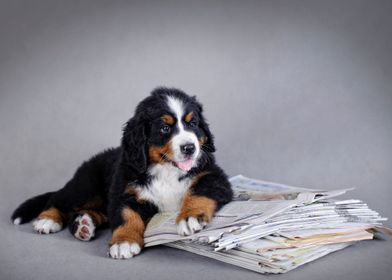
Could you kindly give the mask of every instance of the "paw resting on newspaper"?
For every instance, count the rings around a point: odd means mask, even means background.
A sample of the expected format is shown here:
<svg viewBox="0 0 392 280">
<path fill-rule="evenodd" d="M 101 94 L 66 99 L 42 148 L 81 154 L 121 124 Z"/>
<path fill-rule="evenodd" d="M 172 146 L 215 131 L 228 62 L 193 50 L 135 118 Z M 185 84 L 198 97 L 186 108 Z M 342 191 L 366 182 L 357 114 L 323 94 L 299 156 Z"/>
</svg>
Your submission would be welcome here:
<svg viewBox="0 0 392 280">
<path fill-rule="evenodd" d="M 91 158 L 80 166 L 71 180 L 60 190 L 43 194 L 26 201 L 12 214 L 12 219 L 15 224 L 25 223 L 37 217 L 33 228 L 40 233 L 47 234 L 59 231 L 67 224 L 71 232 L 78 240 L 89 241 L 95 236 L 95 232 L 109 223 L 112 230 L 112 237 L 109 243 L 108 255 L 115 259 L 128 259 L 140 253 L 144 244 L 143 236 L 147 224 L 153 215 L 159 212 L 172 211 L 180 211 L 176 220 L 179 235 L 190 235 L 202 229 L 212 218 L 215 212 L 232 199 L 232 190 L 226 175 L 217 165 L 213 154 L 215 150 L 213 137 L 203 116 L 201 104 L 194 97 L 190 97 L 180 90 L 171 88 L 157 88 L 137 106 L 135 114 L 125 125 L 120 147 L 107 150 Z"/>
<path fill-rule="evenodd" d="M 176 219 L 177 227 L 177 232 L 181 235 L 190 235 L 195 233 L 199 231 L 204 228 L 211 219 L 215 211 L 217 205 L 216 200 L 209 198 L 205 196 L 193 195 L 191 189 L 191 193 L 187 194 L 183 199 L 182 205 L 179 214 Z M 208 186 L 208 180 L 206 183 Z"/>
</svg>

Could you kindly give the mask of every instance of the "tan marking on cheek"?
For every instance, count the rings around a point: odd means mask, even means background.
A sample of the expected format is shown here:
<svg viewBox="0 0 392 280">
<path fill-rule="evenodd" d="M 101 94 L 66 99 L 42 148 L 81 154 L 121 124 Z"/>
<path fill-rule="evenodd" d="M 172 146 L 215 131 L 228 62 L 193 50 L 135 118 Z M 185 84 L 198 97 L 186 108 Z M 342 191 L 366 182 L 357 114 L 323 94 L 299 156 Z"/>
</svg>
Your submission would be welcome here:
<svg viewBox="0 0 392 280">
<path fill-rule="evenodd" d="M 155 163 L 159 162 L 160 161 L 162 156 L 161 153 L 161 149 L 156 147 L 150 147 L 149 150 L 149 156 L 150 162 Z"/>
<path fill-rule="evenodd" d="M 185 117 L 185 120 L 188 124 L 193 118 L 193 113 L 192 112 L 188 113 Z"/>
<path fill-rule="evenodd" d="M 199 145 L 202 146 L 205 144 L 207 139 L 205 139 L 207 138 L 203 136 L 203 137 L 198 138 Z"/>
<path fill-rule="evenodd" d="M 173 152 L 170 143 L 172 142 L 168 141 L 163 147 L 150 147 L 149 150 L 149 156 L 150 162 L 155 163 L 165 162 L 165 157 L 169 159 L 170 161 L 173 157 Z"/>
<path fill-rule="evenodd" d="M 56 208 L 52 207 L 48 209 L 40 213 L 40 214 L 38 217 L 38 219 L 50 219 L 59 224 L 62 225 L 63 221 L 63 216 L 59 210 Z"/>
<path fill-rule="evenodd" d="M 163 115 L 161 118 L 165 124 L 172 125 L 174 124 L 174 120 L 172 116 L 168 115 Z"/>
<path fill-rule="evenodd" d="M 129 208 L 124 208 L 122 211 L 123 224 L 114 230 L 113 233 L 112 238 L 109 244 L 111 245 L 117 243 L 128 242 L 133 243 L 133 242 L 137 243 L 142 247 L 144 243 L 144 239 L 143 237 L 145 229 L 145 225 L 139 214 Z"/>
</svg>

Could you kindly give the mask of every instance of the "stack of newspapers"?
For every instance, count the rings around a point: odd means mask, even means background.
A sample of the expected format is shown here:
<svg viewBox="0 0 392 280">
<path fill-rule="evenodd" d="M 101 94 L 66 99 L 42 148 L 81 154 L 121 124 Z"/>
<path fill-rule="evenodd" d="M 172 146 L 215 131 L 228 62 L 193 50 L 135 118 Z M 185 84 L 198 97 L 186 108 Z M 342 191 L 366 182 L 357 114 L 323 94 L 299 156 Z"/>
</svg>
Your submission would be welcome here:
<svg viewBox="0 0 392 280">
<path fill-rule="evenodd" d="M 284 273 L 304 264 L 351 245 L 357 241 L 373 239 L 375 232 L 381 232 L 392 235 L 392 231 L 381 224 L 386 220 L 360 200 L 355 199 L 337 200 L 336 197 L 345 193 L 351 189 L 345 189 L 330 191 L 293 187 L 281 184 L 261 181 L 238 175 L 230 179 L 235 194 L 234 201 L 225 206 L 217 212 L 213 220 L 205 229 L 191 236 L 184 237 L 177 235 L 175 220 L 177 213 L 161 213 L 153 217 L 148 225 L 145 235 L 145 247 L 163 244 L 225 262 L 261 273 Z"/>
</svg>

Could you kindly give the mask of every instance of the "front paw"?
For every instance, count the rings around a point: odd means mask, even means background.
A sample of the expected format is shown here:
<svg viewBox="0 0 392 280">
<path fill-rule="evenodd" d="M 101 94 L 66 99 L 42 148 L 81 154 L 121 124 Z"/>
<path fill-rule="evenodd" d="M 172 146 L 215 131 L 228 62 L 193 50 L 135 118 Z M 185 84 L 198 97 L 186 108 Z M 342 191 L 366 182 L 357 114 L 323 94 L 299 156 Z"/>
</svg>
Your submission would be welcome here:
<svg viewBox="0 0 392 280">
<path fill-rule="evenodd" d="M 183 235 L 190 235 L 195 233 L 203 229 L 212 218 L 214 214 L 216 207 L 216 202 L 213 200 L 203 196 L 189 195 L 184 198 L 181 208 L 180 212 L 176 219 L 177 229 L 178 234 Z"/>
<path fill-rule="evenodd" d="M 187 217 L 189 218 L 179 220 L 177 224 L 177 231 L 179 235 L 186 236 L 191 235 L 198 232 L 202 229 L 207 225 L 207 222 L 202 220 L 195 217 Z"/>
<path fill-rule="evenodd" d="M 127 242 L 123 242 L 121 243 L 116 243 L 112 245 L 109 249 L 108 255 L 112 258 L 115 259 L 127 259 L 131 258 L 136 255 L 138 255 L 141 251 L 141 246 L 137 243 L 133 242 L 131 243 Z"/>
</svg>

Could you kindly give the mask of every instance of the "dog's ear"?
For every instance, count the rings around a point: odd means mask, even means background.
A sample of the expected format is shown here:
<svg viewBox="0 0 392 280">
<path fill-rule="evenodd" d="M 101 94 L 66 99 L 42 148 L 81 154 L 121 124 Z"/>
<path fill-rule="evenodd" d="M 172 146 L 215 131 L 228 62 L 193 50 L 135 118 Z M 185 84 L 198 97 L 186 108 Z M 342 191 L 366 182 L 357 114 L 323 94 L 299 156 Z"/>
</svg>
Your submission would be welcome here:
<svg viewBox="0 0 392 280">
<path fill-rule="evenodd" d="M 196 97 L 192 97 L 198 109 L 200 118 L 199 122 L 199 126 L 202 131 L 203 131 L 205 136 L 205 140 L 203 146 L 207 152 L 214 153 L 216 150 L 214 142 L 214 137 L 211 132 L 209 128 L 209 126 L 205 119 L 203 115 L 203 109 L 202 105 L 198 102 L 197 103 Z"/>
<path fill-rule="evenodd" d="M 126 123 L 123 130 L 122 145 L 122 163 L 127 167 L 132 169 L 140 174 L 146 172 L 147 168 L 147 143 L 146 128 L 145 121 L 136 116 L 135 116 Z"/>
</svg>

